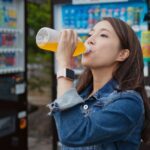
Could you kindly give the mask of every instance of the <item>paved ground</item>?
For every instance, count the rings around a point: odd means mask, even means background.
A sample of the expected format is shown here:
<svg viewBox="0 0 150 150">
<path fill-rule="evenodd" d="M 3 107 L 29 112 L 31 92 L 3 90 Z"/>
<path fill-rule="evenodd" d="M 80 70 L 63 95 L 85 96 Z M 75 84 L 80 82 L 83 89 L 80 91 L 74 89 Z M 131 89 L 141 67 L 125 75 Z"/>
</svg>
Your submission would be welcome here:
<svg viewBox="0 0 150 150">
<path fill-rule="evenodd" d="M 50 79 L 51 81 L 50 73 L 50 69 L 46 70 L 46 68 L 50 68 L 50 63 L 43 63 L 43 61 L 38 62 L 40 63 L 34 64 L 28 64 L 28 104 L 29 102 L 28 108 L 29 112 L 28 121 L 28 136 L 29 134 L 28 140 L 28 144 L 29 150 L 52 150 L 52 145 L 51 141 L 52 133 L 51 134 L 52 129 L 49 117 L 48 118 L 47 114 L 49 110 L 50 109 L 46 108 L 46 104 L 48 104 L 51 98 Z"/>
<path fill-rule="evenodd" d="M 52 129 L 50 124 L 50 120 L 47 114 L 49 110 L 50 109 L 46 108 L 46 105 L 49 101 L 49 97 L 50 97 L 47 93 L 48 93 L 48 89 L 46 95 L 45 93 L 44 93 L 40 95 L 40 93 L 36 94 L 33 92 L 28 95 L 28 101 L 30 105 L 30 109 L 31 107 L 33 108 L 32 112 L 29 113 L 28 120 L 28 136 L 29 134 L 28 141 L 28 150 L 52 150 L 51 135 L 51 131 Z"/>
<path fill-rule="evenodd" d="M 52 145 L 50 141 L 52 141 L 50 139 L 46 138 L 41 139 L 33 137 L 29 137 L 28 140 L 28 146 L 29 150 L 52 150 Z"/>
</svg>

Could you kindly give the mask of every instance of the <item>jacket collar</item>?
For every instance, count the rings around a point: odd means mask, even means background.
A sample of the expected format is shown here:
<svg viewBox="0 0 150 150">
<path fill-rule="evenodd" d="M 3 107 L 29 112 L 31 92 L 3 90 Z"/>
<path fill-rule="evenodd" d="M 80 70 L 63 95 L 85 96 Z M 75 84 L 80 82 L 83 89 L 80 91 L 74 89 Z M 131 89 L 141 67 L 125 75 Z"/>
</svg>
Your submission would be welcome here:
<svg viewBox="0 0 150 150">
<path fill-rule="evenodd" d="M 94 97 L 98 100 L 102 97 L 107 95 L 113 92 L 113 91 L 118 89 L 118 84 L 116 80 L 112 79 L 111 80 L 107 82 L 104 86 L 95 93 L 94 93 L 93 97 Z M 86 99 L 88 96 L 92 91 L 93 87 L 92 83 L 90 83 L 85 90 L 81 93 L 80 92 L 80 96 L 84 99 Z"/>
</svg>

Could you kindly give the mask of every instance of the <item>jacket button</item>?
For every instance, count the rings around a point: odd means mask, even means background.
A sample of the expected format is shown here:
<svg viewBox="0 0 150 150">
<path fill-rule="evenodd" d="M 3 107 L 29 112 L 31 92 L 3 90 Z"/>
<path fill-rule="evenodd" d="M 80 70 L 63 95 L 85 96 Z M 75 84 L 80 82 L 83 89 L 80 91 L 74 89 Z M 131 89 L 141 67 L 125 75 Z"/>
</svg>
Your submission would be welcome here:
<svg viewBox="0 0 150 150">
<path fill-rule="evenodd" d="M 83 109 L 87 110 L 88 109 L 88 105 L 87 104 L 83 106 Z"/>
</svg>

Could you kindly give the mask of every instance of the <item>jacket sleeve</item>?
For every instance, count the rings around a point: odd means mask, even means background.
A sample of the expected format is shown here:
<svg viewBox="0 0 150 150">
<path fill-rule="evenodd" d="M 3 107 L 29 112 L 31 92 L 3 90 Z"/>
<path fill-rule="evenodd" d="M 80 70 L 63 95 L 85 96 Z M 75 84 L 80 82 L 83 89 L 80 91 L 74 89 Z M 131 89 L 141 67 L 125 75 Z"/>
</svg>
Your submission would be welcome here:
<svg viewBox="0 0 150 150">
<path fill-rule="evenodd" d="M 57 110 L 58 110 L 62 111 L 72 107 L 76 105 L 84 102 L 84 100 L 80 97 L 75 88 L 71 88 L 71 89 L 64 93 L 64 95 L 58 98 L 53 102 L 47 105 L 50 109 L 50 111 L 49 115 L 51 115 L 51 112 Z"/>
<path fill-rule="evenodd" d="M 73 96 L 74 95 L 71 99 L 71 101 L 67 98 L 69 98 L 69 92 L 67 93 L 63 96 L 58 100 L 58 99 L 56 100 L 59 104 L 58 107 L 58 109 L 54 109 L 52 112 L 53 116 L 54 116 L 57 128 L 59 139 L 63 144 L 70 146 L 75 146 L 90 145 L 98 143 L 109 142 L 115 141 L 125 137 L 136 125 L 143 114 L 142 111 L 141 99 L 135 96 L 129 97 L 124 97 L 120 98 L 102 109 L 95 109 L 98 111 L 92 111 L 88 116 L 84 116 L 80 109 L 79 105 L 77 105 L 81 103 L 81 97 L 76 93 L 75 89 L 71 91 Z M 71 105 L 66 105 L 69 107 L 65 107 L 65 111 L 61 110 L 62 106 L 59 106 L 60 105 L 62 105 L 62 101 L 68 101 L 69 102 L 73 101 L 78 102 Z M 93 107 L 97 107 L 99 106 L 95 106 Z M 59 101 L 60 100 L 61 102 L 59 103 Z"/>
</svg>

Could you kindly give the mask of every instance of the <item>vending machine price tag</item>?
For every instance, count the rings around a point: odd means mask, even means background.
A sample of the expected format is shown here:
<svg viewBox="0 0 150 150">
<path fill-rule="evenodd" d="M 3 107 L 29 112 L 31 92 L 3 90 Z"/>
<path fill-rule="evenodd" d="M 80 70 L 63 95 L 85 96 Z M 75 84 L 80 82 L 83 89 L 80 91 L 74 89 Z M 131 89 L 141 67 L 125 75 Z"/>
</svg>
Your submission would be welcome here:
<svg viewBox="0 0 150 150">
<path fill-rule="evenodd" d="M 83 0 L 85 1 L 81 0 L 72 0 L 72 3 L 75 4 L 85 4 L 98 3 L 102 3 L 115 2 L 126 2 L 130 0 Z"/>
<path fill-rule="evenodd" d="M 23 94 L 25 91 L 25 86 L 26 88 L 25 83 L 21 83 L 16 85 L 15 90 L 16 94 Z"/>
</svg>

